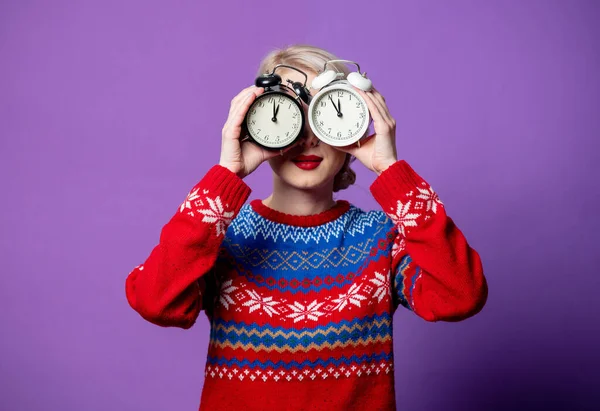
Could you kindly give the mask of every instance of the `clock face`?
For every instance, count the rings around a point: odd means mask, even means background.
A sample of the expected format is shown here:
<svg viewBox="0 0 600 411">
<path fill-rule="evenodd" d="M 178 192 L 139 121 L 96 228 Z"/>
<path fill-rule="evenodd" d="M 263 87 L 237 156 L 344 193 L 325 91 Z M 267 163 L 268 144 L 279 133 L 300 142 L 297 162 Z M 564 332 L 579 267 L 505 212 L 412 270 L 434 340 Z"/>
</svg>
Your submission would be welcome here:
<svg viewBox="0 0 600 411">
<path fill-rule="evenodd" d="M 311 127 L 319 139 L 332 146 L 343 146 L 351 144 L 359 140 L 365 133 L 369 125 L 370 118 L 367 105 L 363 98 L 352 88 L 338 85 L 328 87 L 319 92 L 312 101 L 309 110 L 309 119 Z"/>
<path fill-rule="evenodd" d="M 291 97 L 285 94 L 275 92 L 273 93 L 263 94 L 256 99 L 250 107 L 246 116 L 246 126 L 251 137 L 259 144 L 267 148 L 279 149 L 287 146 L 293 143 L 302 131 L 303 125 L 303 113 L 301 108 L 297 102 Z"/>
</svg>

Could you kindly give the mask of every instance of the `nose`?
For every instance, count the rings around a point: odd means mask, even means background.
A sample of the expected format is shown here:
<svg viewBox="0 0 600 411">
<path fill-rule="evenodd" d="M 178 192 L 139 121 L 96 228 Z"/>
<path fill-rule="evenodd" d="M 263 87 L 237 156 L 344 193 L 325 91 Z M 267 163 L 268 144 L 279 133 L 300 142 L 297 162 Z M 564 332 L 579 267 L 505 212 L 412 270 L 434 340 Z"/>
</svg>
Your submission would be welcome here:
<svg viewBox="0 0 600 411">
<path fill-rule="evenodd" d="M 320 140 L 316 137 L 312 131 L 313 130 L 308 130 L 305 134 L 305 138 L 303 139 L 301 143 L 305 148 L 310 147 L 315 147 L 319 145 L 320 144 Z"/>
</svg>

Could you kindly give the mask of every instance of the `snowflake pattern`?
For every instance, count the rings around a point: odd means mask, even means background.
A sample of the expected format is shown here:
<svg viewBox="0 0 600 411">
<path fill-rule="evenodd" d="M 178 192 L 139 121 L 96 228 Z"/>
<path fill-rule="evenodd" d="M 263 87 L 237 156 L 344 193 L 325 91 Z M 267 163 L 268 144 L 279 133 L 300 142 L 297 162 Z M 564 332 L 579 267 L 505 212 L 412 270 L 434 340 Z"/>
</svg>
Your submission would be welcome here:
<svg viewBox="0 0 600 411">
<path fill-rule="evenodd" d="M 350 288 L 347 293 L 343 294 L 339 294 L 339 298 L 332 300 L 336 305 L 333 310 L 337 310 L 341 312 L 343 308 L 347 306 L 349 302 L 350 303 L 358 307 L 362 306 L 360 304 L 361 301 L 366 300 L 365 296 L 358 293 L 362 285 L 357 285 L 355 282 Z"/>
<path fill-rule="evenodd" d="M 179 209 L 182 213 L 187 210 L 188 215 L 194 216 L 193 208 L 204 205 L 200 197 L 199 193 L 199 188 L 196 188 L 189 193 L 184 201 L 181 205 Z"/>
<path fill-rule="evenodd" d="M 227 309 L 229 309 L 229 305 L 235 305 L 235 301 L 232 298 L 230 294 L 234 291 L 238 289 L 238 287 L 232 285 L 232 278 L 222 283 L 220 291 L 220 296 L 219 300 L 222 305 Z"/>
<path fill-rule="evenodd" d="M 185 200 L 181 205 L 179 209 L 181 213 L 186 213 L 192 217 L 198 214 L 202 214 L 203 218 L 202 221 L 208 223 L 214 223 L 217 231 L 217 236 L 224 235 L 228 227 L 231 223 L 235 213 L 230 210 L 226 210 L 219 196 L 216 196 L 214 199 L 207 196 L 209 190 L 203 190 L 201 195 L 198 187 L 189 193 Z M 208 203 L 209 208 L 199 208 L 206 205 Z M 206 201 L 203 201 L 202 195 L 205 195 L 204 200 Z"/>
<path fill-rule="evenodd" d="M 231 222 L 234 216 L 234 211 L 225 211 L 219 196 L 217 196 L 214 200 L 207 197 L 206 199 L 210 206 L 210 209 L 203 209 L 197 210 L 204 215 L 202 222 L 215 223 L 218 236 L 225 234 L 227 227 Z"/>
<path fill-rule="evenodd" d="M 436 214 L 438 205 L 441 206 L 443 205 L 438 196 L 430 186 L 425 188 L 417 187 L 420 193 L 416 197 L 420 199 L 425 200 L 426 204 L 426 211 L 432 211 Z"/>
<path fill-rule="evenodd" d="M 375 278 L 368 280 L 373 283 L 376 288 L 376 291 L 373 297 L 378 299 L 378 302 L 381 302 L 386 296 L 391 298 L 390 273 L 382 274 L 375 272 Z"/>
<path fill-rule="evenodd" d="M 398 199 L 396 208 L 390 207 L 388 214 L 397 227 L 399 232 L 402 237 L 406 236 L 409 229 L 408 227 L 416 227 L 418 218 L 422 216 L 425 221 L 431 218 L 431 215 L 437 213 L 439 207 L 443 207 L 443 204 L 432 187 L 425 182 L 421 182 L 422 187 L 416 186 L 417 195 L 413 190 L 406 193 L 407 201 L 403 202 Z M 404 248 L 404 244 L 394 244 L 394 248 L 399 248 L 393 251 L 394 256 Z"/>
<path fill-rule="evenodd" d="M 417 227 L 416 219 L 421 215 L 419 213 L 410 213 L 411 200 L 409 200 L 405 203 L 401 203 L 403 202 L 398 199 L 396 211 L 392 208 L 392 212 L 390 215 L 391 219 L 393 220 L 399 231 L 402 236 L 405 236 L 407 231 L 405 227 Z"/>
<path fill-rule="evenodd" d="M 318 321 L 319 316 L 326 314 L 324 312 L 318 311 L 319 309 L 325 302 L 318 303 L 316 299 L 312 303 L 307 306 L 305 306 L 298 302 L 297 301 L 292 304 L 288 304 L 288 307 L 294 312 L 286 316 L 289 318 L 294 318 L 294 323 L 303 320 L 309 319 L 314 321 Z"/>
<path fill-rule="evenodd" d="M 249 312 L 252 313 L 253 311 L 261 309 L 271 317 L 274 314 L 279 316 L 279 312 L 272 306 L 279 304 L 279 301 L 273 301 L 273 297 L 263 297 L 259 295 L 256 291 L 252 290 L 246 290 L 250 298 L 251 299 L 242 304 L 245 306 L 249 306 L 250 308 Z"/>
</svg>

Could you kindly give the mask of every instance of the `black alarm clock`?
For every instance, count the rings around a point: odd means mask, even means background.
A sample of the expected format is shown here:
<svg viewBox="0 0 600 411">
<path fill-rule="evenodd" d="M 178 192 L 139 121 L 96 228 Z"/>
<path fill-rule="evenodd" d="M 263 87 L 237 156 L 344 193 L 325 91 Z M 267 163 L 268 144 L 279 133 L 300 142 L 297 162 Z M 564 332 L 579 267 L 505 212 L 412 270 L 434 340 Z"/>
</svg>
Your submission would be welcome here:
<svg viewBox="0 0 600 411">
<path fill-rule="evenodd" d="M 244 119 L 244 131 L 248 140 L 269 150 L 281 150 L 294 144 L 301 136 L 305 123 L 305 117 L 302 102 L 309 104 L 311 97 L 310 93 L 306 86 L 308 76 L 302 71 L 289 65 L 279 64 L 273 68 L 272 72 L 260 75 L 255 81 L 255 86 L 265 88 L 265 92 L 258 96 L 249 108 Z M 281 77 L 274 72 L 282 66 L 299 72 L 305 77 L 304 83 L 287 80 L 291 87 L 282 83 Z"/>
</svg>

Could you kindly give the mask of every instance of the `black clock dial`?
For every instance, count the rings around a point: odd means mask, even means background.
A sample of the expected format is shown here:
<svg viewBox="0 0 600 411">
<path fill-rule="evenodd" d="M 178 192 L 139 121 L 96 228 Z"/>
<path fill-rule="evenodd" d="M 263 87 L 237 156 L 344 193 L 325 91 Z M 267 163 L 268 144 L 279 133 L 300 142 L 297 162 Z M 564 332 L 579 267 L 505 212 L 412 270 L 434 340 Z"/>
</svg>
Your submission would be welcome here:
<svg viewBox="0 0 600 411">
<path fill-rule="evenodd" d="M 246 116 L 246 124 L 249 134 L 255 142 L 267 148 L 281 148 L 290 145 L 298 137 L 302 130 L 303 122 L 303 113 L 297 102 L 290 96 L 283 93 L 275 92 L 260 95 L 250 107 Z"/>
</svg>

